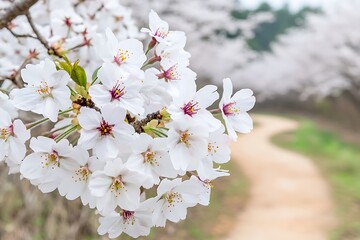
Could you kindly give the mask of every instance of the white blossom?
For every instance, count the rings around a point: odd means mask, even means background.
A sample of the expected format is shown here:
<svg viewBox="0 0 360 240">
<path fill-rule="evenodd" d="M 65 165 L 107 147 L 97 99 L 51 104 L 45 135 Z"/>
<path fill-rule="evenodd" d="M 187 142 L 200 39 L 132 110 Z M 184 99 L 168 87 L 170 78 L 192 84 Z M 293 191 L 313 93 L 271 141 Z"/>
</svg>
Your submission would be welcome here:
<svg viewBox="0 0 360 240">
<path fill-rule="evenodd" d="M 232 96 L 233 92 L 232 84 L 230 79 L 223 79 L 223 95 L 221 100 L 219 104 L 219 107 L 222 113 L 228 133 L 233 140 L 237 139 L 236 132 L 245 133 L 249 133 L 253 128 L 253 123 L 251 118 L 247 112 L 253 108 L 255 104 L 255 97 L 253 96 L 253 92 L 249 89 L 243 89 L 237 92 Z"/>
<path fill-rule="evenodd" d="M 25 143 L 30 137 L 30 131 L 26 129 L 26 127 L 21 120 L 18 119 L 12 122 L 10 115 L 6 112 L 0 108 L 0 161 L 4 160 L 5 157 L 9 159 L 7 160 L 16 164 L 20 164 L 25 156 L 26 150 Z"/>
<path fill-rule="evenodd" d="M 113 158 L 117 156 L 121 150 L 121 142 L 125 142 L 129 140 L 134 131 L 132 127 L 125 123 L 125 110 L 119 107 L 107 105 L 102 108 L 100 113 L 93 109 L 85 108 L 81 108 L 80 114 L 78 116 L 79 123 L 82 128 L 79 143 L 84 149 L 92 149 L 97 156 L 101 158 Z"/>
<path fill-rule="evenodd" d="M 31 111 L 40 114 L 54 122 L 57 122 L 59 110 L 65 110 L 71 107 L 70 91 L 67 85 L 70 80 L 68 73 L 62 70 L 56 70 L 55 64 L 48 59 L 45 60 L 36 65 L 27 65 L 27 67 L 20 72 L 24 81 L 27 84 L 25 88 L 19 89 L 15 89 L 11 92 L 15 107 L 25 111 Z"/>
</svg>

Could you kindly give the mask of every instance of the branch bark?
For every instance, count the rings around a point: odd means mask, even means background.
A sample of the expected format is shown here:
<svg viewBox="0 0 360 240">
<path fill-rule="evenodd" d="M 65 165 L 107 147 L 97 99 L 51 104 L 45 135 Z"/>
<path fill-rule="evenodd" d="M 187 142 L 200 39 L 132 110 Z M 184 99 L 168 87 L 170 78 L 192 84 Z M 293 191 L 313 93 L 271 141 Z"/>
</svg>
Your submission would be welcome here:
<svg viewBox="0 0 360 240">
<path fill-rule="evenodd" d="M 0 30 L 5 27 L 7 27 L 9 22 L 10 22 L 18 16 L 23 15 L 28 12 L 28 11 L 33 5 L 39 1 L 40 0 L 16 0 L 9 8 L 4 11 L 6 12 L 0 15 Z"/>
<path fill-rule="evenodd" d="M 35 25 L 35 23 L 34 23 L 31 15 L 30 12 L 26 12 L 25 15 L 31 28 L 35 35 L 37 40 L 47 49 L 49 55 L 54 55 L 60 58 L 63 58 L 63 56 L 59 53 L 55 49 L 50 46 L 46 40 L 41 34 L 40 32 Z"/>
</svg>

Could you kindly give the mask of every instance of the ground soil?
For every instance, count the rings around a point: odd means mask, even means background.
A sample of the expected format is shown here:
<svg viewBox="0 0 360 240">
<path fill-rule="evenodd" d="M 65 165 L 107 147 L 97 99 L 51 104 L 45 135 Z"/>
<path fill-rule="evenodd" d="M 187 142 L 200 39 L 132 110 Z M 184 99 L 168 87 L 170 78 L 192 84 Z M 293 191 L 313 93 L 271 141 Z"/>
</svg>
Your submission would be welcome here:
<svg viewBox="0 0 360 240">
<path fill-rule="evenodd" d="M 256 115 L 255 120 L 257 124 L 255 129 L 250 135 L 241 135 L 236 143 L 232 144 L 232 159 L 236 162 L 250 182 L 250 195 L 244 210 L 238 217 L 236 225 L 225 239 L 230 240 L 325 240 L 330 230 L 336 223 L 333 203 L 328 185 L 311 159 L 293 152 L 277 147 L 271 143 L 271 138 L 276 135 L 296 129 L 298 125 L 296 121 L 274 116 Z"/>
</svg>

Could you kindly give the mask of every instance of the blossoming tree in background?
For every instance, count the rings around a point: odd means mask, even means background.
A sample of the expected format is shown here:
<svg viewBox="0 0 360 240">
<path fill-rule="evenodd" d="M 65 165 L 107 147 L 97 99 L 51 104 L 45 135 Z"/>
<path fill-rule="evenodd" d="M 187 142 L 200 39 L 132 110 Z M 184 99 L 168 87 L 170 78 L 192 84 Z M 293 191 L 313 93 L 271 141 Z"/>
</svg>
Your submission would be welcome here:
<svg viewBox="0 0 360 240">
<path fill-rule="evenodd" d="M 205 1 L 201 0 L 184 1 L 180 0 L 152 0 L 138 1 L 124 0 L 128 5 L 137 10 L 134 14 L 136 19 L 145 24 L 147 20 L 145 16 L 150 9 L 156 10 L 173 28 L 181 30 L 191 34 L 187 34 L 187 50 L 192 54 L 191 64 L 198 75 L 200 79 L 210 80 L 215 83 L 219 84 L 224 72 L 226 72 L 228 76 L 232 77 L 234 73 L 257 55 L 257 53 L 250 49 L 247 44 L 247 40 L 253 37 L 253 33 L 257 26 L 264 22 L 272 21 L 272 14 L 264 12 L 251 15 L 247 20 L 237 20 L 231 16 L 231 12 L 240 6 L 234 0 L 225 0 L 221 1 L 215 0 L 209 0 Z M 228 35 L 239 33 L 241 33 L 237 38 L 230 38 Z"/>
<path fill-rule="evenodd" d="M 360 32 L 355 30 L 360 19 L 358 12 L 360 6 L 358 2 L 354 1 L 344 1 L 335 9 L 327 9 L 323 14 L 317 15 L 312 15 L 307 18 L 307 23 L 305 28 L 291 30 L 288 34 L 281 37 L 277 43 L 273 45 L 273 51 L 263 56 L 258 60 L 248 65 L 242 70 L 238 71 L 237 77 L 242 76 L 242 81 L 237 86 L 244 83 L 250 86 L 259 93 L 259 98 L 264 99 L 274 97 L 291 92 L 296 93 L 292 95 L 302 99 L 306 99 L 310 97 L 321 98 L 346 92 L 350 93 L 358 104 L 360 100 Z"/>
<path fill-rule="evenodd" d="M 221 169 L 221 164 L 230 161 L 229 141 L 237 139 L 236 132 L 247 133 L 253 129 L 252 121 L 247 113 L 256 103 L 251 89 L 243 89 L 233 94 L 231 79 L 223 79 L 224 89 L 219 105 L 212 107 L 220 97 L 216 86 L 209 85 L 197 90 L 196 73 L 189 68 L 190 54 L 184 50 L 186 39 L 184 32 L 172 30 L 153 10 L 149 15 L 149 28 L 140 30 L 148 35 L 146 47 L 137 39 L 139 32 L 131 19 L 129 11 L 114 1 L 78 1 L 61 2 L 53 0 L 44 2 L 28 1 L 2 1 L 0 19 L 1 47 L 0 140 L 0 161 L 4 161 L 10 169 L 10 173 L 19 173 L 44 193 L 56 191 L 68 200 L 80 198 L 83 205 L 97 210 L 100 215 L 99 235 L 108 234 L 110 238 L 116 238 L 123 232 L 135 238 L 149 233 L 151 227 L 164 227 L 167 221 L 176 222 L 186 219 L 187 209 L 198 204 L 208 205 L 210 200 L 211 182 L 220 177 L 229 175 L 228 171 Z M 30 112 L 36 114 L 36 119 L 20 118 Z M 218 115 L 225 122 L 224 126 L 214 115 Z M 156 193 L 150 198 L 149 192 Z"/>
</svg>

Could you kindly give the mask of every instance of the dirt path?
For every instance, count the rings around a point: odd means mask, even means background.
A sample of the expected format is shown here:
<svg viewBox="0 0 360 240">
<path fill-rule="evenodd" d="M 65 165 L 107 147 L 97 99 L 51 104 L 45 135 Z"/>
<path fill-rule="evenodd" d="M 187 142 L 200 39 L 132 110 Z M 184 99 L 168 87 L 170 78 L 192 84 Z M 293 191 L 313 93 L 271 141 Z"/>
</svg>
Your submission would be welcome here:
<svg viewBox="0 0 360 240">
<path fill-rule="evenodd" d="M 239 217 L 235 227 L 225 240 L 325 240 L 328 232 L 334 223 L 333 207 L 328 187 L 317 169 L 310 159 L 296 153 L 275 146 L 269 141 L 273 136 L 297 128 L 297 123 L 288 119 L 277 117 L 257 115 L 254 120 L 259 124 L 251 134 L 240 136 L 238 142 L 233 144 L 232 148 L 234 161 L 238 163 L 250 183 L 250 196 L 244 212 Z"/>
</svg>

